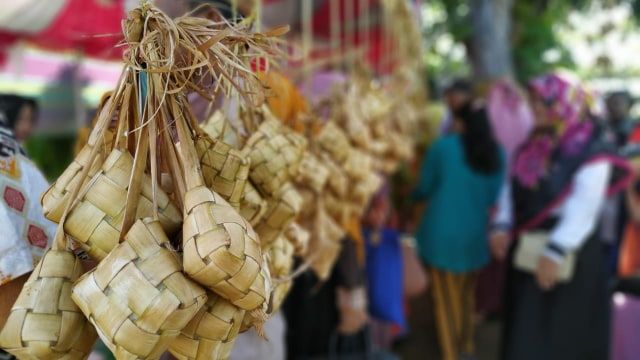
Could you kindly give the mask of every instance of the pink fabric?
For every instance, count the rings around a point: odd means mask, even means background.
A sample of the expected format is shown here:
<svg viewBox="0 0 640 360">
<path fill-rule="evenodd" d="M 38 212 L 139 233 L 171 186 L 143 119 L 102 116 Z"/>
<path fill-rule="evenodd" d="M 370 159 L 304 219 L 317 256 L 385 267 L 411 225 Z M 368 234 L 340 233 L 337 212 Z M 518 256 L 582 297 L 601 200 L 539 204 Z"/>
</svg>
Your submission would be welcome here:
<svg viewBox="0 0 640 360">
<path fill-rule="evenodd" d="M 324 72 L 318 72 L 312 75 L 307 85 L 302 87 L 301 89 L 305 97 L 313 103 L 317 103 L 331 94 L 335 86 L 343 84 L 347 81 L 347 77 L 343 73 L 335 71 L 328 71 Z"/>
<path fill-rule="evenodd" d="M 529 83 L 529 89 L 543 101 L 547 107 L 548 115 L 552 122 L 553 130 L 542 132 L 531 137 L 519 151 L 514 160 L 512 174 L 523 186 L 530 188 L 535 187 L 538 181 L 547 171 L 549 157 L 557 147 L 567 154 L 575 153 L 581 151 L 588 142 L 593 130 L 592 124 L 586 121 L 585 111 L 589 105 L 589 95 L 578 82 L 557 74 L 550 74 L 536 78 Z"/>
<path fill-rule="evenodd" d="M 564 127 L 567 128 L 581 121 L 584 109 L 589 106 L 589 95 L 579 82 L 566 76 L 555 74 L 549 74 L 541 76 L 530 81 L 529 86 L 531 90 L 548 103 L 550 117 L 555 121 L 564 123 Z"/>
<path fill-rule="evenodd" d="M 498 141 L 507 152 L 507 157 L 510 158 L 513 153 L 527 138 L 533 126 L 534 120 L 532 112 L 525 97 L 513 83 L 506 80 L 495 82 L 489 93 L 487 106 L 494 133 Z"/>
</svg>

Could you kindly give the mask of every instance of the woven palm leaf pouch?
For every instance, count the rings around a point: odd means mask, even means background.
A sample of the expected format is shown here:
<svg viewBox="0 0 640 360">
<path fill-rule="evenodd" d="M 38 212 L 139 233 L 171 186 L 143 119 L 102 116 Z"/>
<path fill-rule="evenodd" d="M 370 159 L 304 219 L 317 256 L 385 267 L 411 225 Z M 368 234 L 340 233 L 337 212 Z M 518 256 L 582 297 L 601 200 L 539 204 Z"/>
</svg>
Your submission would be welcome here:
<svg viewBox="0 0 640 360">
<path fill-rule="evenodd" d="M 241 327 L 246 311 L 234 305 L 227 300 L 213 293 L 209 293 L 209 299 L 202 309 L 182 331 L 180 335 L 171 344 L 169 350 L 173 356 L 180 360 L 191 360 L 228 359 Z"/>
<path fill-rule="evenodd" d="M 168 248 L 169 242 L 159 221 L 149 218 L 142 220 L 137 220 L 125 236 L 125 240 L 101 261 L 96 268 L 80 278 L 74 287 L 72 297 L 98 331 L 101 339 L 118 359 L 157 359 L 167 350 L 170 344 L 204 305 L 207 299 L 205 290 L 182 273 L 182 268 L 178 256 Z"/>
<path fill-rule="evenodd" d="M 267 210 L 267 202 L 260 194 L 250 181 L 245 184 L 240 206 L 240 213 L 252 226 L 256 226 L 263 218 Z"/>
<path fill-rule="evenodd" d="M 73 253 L 65 250 L 51 249 L 45 254 L 28 279 L 13 307 L 6 323 L 0 334 L 0 347 L 20 359 L 84 359 L 89 355 L 97 337 L 94 329 L 71 298 L 72 283 L 83 273 L 81 261 L 75 257 Z"/>
<path fill-rule="evenodd" d="M 67 239 L 62 226 L 80 190 L 82 184 L 77 181 L 69 187 L 69 198 L 60 216 L 60 220 L 51 249 L 46 252 L 27 280 L 12 308 L 4 327 L 0 333 L 0 347 L 20 359 L 83 359 L 87 357 L 97 337 L 94 329 L 70 297 L 73 284 L 84 271 L 81 262 L 71 251 L 67 250 Z M 94 139 L 103 136 L 107 127 L 107 120 L 113 111 L 113 105 L 109 102 L 91 135 Z M 100 146 L 93 146 L 87 155 L 89 165 L 97 155 Z M 92 166 L 84 166 L 78 173 L 80 179 L 86 177 Z"/>
<path fill-rule="evenodd" d="M 188 127 L 190 122 L 184 119 L 190 115 L 182 110 L 186 103 L 186 99 L 180 98 L 173 101 L 173 117 L 176 121 L 179 138 L 179 146 L 186 184 L 186 193 L 184 197 L 183 252 L 184 270 L 190 277 L 242 309 L 252 310 L 261 306 L 267 299 L 266 281 L 261 272 L 263 261 L 258 237 L 250 224 L 230 205 L 218 194 L 207 188 L 203 181 L 201 169 L 194 143 L 194 134 Z"/>
<path fill-rule="evenodd" d="M 102 165 L 100 170 L 89 178 L 80 178 L 80 173 L 76 172 L 74 178 L 68 184 L 74 184 L 82 181 L 84 185 L 81 190 L 79 199 L 71 209 L 64 223 L 65 232 L 80 244 L 81 248 L 87 252 L 94 259 L 101 260 L 118 244 L 125 219 L 128 198 L 132 192 L 129 186 L 133 171 L 134 159 L 127 147 L 127 139 L 125 134 L 131 120 L 137 116 L 135 110 L 130 110 L 135 104 L 136 95 L 131 86 L 124 85 L 120 114 L 118 122 L 117 141 L 115 146 Z M 178 231 L 181 223 L 181 213 L 162 190 L 158 189 L 156 193 L 156 200 L 158 205 L 160 222 L 167 233 L 171 235 Z M 128 203 L 137 203 L 133 218 L 143 218 L 152 216 L 153 201 L 151 178 L 146 174 L 141 174 L 139 199 Z M 77 167 L 73 163 L 69 169 Z"/>
<path fill-rule="evenodd" d="M 272 195 L 279 191 L 286 182 L 290 180 L 292 176 L 296 174 L 306 146 L 306 140 L 300 140 L 301 136 L 285 126 L 277 119 L 269 118 L 260 124 L 258 128 L 249 138 L 245 144 L 242 151 L 249 157 L 251 164 L 249 176 L 256 188 L 264 195 Z"/>
<path fill-rule="evenodd" d="M 207 186 L 220 195 L 231 205 L 237 210 L 240 206 L 240 202 L 248 179 L 250 161 L 247 156 L 243 155 L 240 151 L 235 149 L 232 145 L 226 143 L 220 138 L 213 138 L 201 128 L 196 122 L 190 124 L 195 134 L 195 143 L 196 151 L 200 161 L 204 181 Z M 193 114 L 189 114 L 188 119 L 192 121 L 196 119 Z M 223 117 L 216 121 L 226 121 Z"/>
<path fill-rule="evenodd" d="M 42 194 L 41 201 L 43 212 L 46 218 L 55 222 L 59 222 L 68 200 L 70 191 L 77 182 L 81 180 L 79 175 L 85 167 L 89 166 L 90 169 L 86 176 L 91 177 L 102 168 L 101 167 L 113 146 L 114 135 L 109 129 L 105 129 L 102 133 L 98 134 L 97 129 L 101 120 L 103 124 L 107 119 L 106 112 L 114 99 L 110 96 L 104 98 L 98 109 L 96 117 L 94 120 L 94 130 L 89 135 L 87 140 L 72 162 L 49 188 L 49 189 Z M 100 148 L 95 156 L 90 156 L 94 147 Z"/>
<path fill-rule="evenodd" d="M 302 207 L 303 199 L 291 182 L 287 182 L 272 197 L 267 200 L 267 210 L 262 220 L 257 224 L 255 229 L 259 236 L 261 244 L 264 249 L 268 248 L 286 229 L 297 217 L 300 212 Z"/>
</svg>

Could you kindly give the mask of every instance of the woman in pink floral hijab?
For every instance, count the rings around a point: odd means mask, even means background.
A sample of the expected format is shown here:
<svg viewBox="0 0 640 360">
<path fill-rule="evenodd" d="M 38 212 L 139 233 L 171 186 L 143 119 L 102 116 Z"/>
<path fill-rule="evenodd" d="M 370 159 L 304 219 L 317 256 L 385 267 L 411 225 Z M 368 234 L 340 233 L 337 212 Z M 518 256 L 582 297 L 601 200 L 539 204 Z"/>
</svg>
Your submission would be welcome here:
<svg viewBox="0 0 640 360">
<path fill-rule="evenodd" d="M 613 145 L 589 113 L 591 97 L 578 82 L 562 75 L 550 74 L 535 79 L 527 85 L 535 121 L 534 129 L 528 139 L 514 154 L 510 181 L 503 193 L 491 242 L 494 255 L 507 258 L 509 270 L 507 276 L 505 334 L 503 353 L 505 360 L 564 359 L 606 359 L 608 344 L 608 304 L 603 257 L 597 229 L 601 208 L 606 196 L 624 188 L 630 179 L 630 172 L 626 162 L 615 156 Z M 514 261 L 520 242 L 534 233 L 547 239 L 547 245 L 537 256 L 537 268 L 526 271 Z M 558 270 L 570 255 L 576 257 L 573 276 L 567 281 L 559 282 Z"/>
</svg>

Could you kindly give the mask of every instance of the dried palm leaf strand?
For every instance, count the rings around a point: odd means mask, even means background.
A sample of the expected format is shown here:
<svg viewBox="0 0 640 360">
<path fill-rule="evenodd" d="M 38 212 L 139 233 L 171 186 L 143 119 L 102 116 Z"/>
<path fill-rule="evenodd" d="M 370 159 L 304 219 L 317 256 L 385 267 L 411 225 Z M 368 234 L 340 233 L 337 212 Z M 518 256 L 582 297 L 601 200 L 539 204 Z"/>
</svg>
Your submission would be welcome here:
<svg viewBox="0 0 640 360">
<path fill-rule="evenodd" d="M 88 173 L 88 177 L 92 177 L 101 167 L 112 148 L 113 144 L 113 133 L 106 128 L 99 137 L 96 130 L 98 128 L 95 125 L 93 130 L 90 134 L 87 142 L 76 156 L 72 162 L 42 196 L 41 200 L 44 216 L 48 219 L 55 222 L 59 222 L 69 198 L 70 191 L 77 182 L 81 181 L 79 175 L 83 169 L 90 164 L 90 169 Z M 107 102 L 112 96 L 104 98 L 98 109 L 94 124 L 98 121 L 102 109 L 105 109 Z M 91 152 L 94 147 L 99 147 L 98 156 L 90 163 L 89 159 Z M 130 89 L 125 89 L 125 98 L 130 95 Z"/>
<path fill-rule="evenodd" d="M 241 96 L 250 104 L 260 104 L 264 99 L 261 85 L 256 75 L 245 65 L 243 60 L 258 57 L 277 57 L 283 53 L 277 47 L 283 42 L 276 38 L 286 32 L 286 28 L 264 33 L 252 33 L 246 25 L 237 25 L 212 21 L 207 19 L 185 16 L 172 20 L 152 5 L 147 3 L 131 12 L 125 24 L 125 37 L 128 47 L 126 61 L 133 69 L 140 70 L 145 69 L 151 73 L 159 73 L 170 74 L 172 80 L 166 82 L 166 94 L 177 94 L 187 90 L 194 91 L 208 99 L 213 99 L 209 94 L 222 91 L 228 94 L 232 89 L 239 91 Z M 243 48 L 242 58 L 232 49 Z M 238 87 L 238 83 L 243 83 L 243 88 Z"/>
</svg>

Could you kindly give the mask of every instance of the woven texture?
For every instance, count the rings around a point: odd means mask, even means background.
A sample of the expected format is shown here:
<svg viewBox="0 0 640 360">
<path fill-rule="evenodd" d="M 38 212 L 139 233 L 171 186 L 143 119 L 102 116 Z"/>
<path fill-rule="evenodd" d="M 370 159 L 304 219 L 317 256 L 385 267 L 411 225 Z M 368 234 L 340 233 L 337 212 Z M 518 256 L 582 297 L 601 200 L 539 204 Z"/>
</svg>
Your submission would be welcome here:
<svg viewBox="0 0 640 360">
<path fill-rule="evenodd" d="M 28 279 L 13 307 L 5 326 L 0 334 L 0 346 L 20 359 L 83 359 L 87 357 L 96 339 L 95 331 L 71 298 L 72 283 L 83 273 L 81 262 L 71 252 L 50 250 L 46 253 Z"/>
<path fill-rule="evenodd" d="M 391 132 L 387 135 L 389 136 L 390 148 L 392 151 L 393 156 L 399 160 L 408 160 L 412 158 L 414 152 L 413 149 L 413 143 L 410 138 L 403 135 L 397 132 Z"/>
<path fill-rule="evenodd" d="M 127 234 L 124 242 L 120 244 L 93 270 L 81 277 L 73 289 L 73 299 L 96 328 L 102 340 L 118 359 L 158 359 L 171 343 L 205 303 L 207 299 L 205 290 L 182 274 L 179 258 L 165 247 L 169 242 L 159 222 L 148 219 L 136 221 Z"/>
<path fill-rule="evenodd" d="M 275 286 L 275 287 L 272 291 L 272 299 L 270 309 L 270 314 L 274 314 L 280 310 L 293 285 L 293 281 L 289 280 L 281 283 Z"/>
<path fill-rule="evenodd" d="M 341 165 L 345 161 L 351 148 L 349 140 L 342 129 L 332 122 L 327 122 L 322 128 L 317 136 L 316 143 L 324 150 L 331 155 L 332 159 Z"/>
<path fill-rule="evenodd" d="M 42 196 L 41 202 L 43 207 L 43 212 L 46 218 L 54 222 L 58 223 L 62 216 L 69 196 L 69 192 L 78 181 L 82 170 L 90 163 L 90 155 L 92 148 L 90 145 L 85 145 L 72 162 L 59 177 Z M 92 168 L 90 169 L 88 177 L 92 177 L 95 173 L 99 171 L 105 157 L 103 153 L 99 152 L 97 158 L 93 161 Z"/>
<path fill-rule="evenodd" d="M 133 165 L 133 158 L 128 152 L 115 149 L 111 153 L 103 165 L 101 170 L 88 181 L 81 192 L 83 194 L 66 219 L 64 226 L 65 232 L 80 243 L 81 247 L 93 258 L 97 260 L 103 259 L 118 243 L 125 213 L 127 193 Z M 159 220 L 167 234 L 172 235 L 178 231 L 181 223 L 181 214 L 163 191 L 157 190 Z M 137 219 L 151 216 L 153 211 L 151 178 L 145 174 L 142 180 L 142 190 L 139 197 L 136 214 Z"/>
<path fill-rule="evenodd" d="M 344 125 L 346 132 L 353 143 L 357 146 L 364 149 L 368 149 L 371 143 L 372 138 L 371 131 L 369 127 L 363 120 L 353 117 L 349 117 Z"/>
<path fill-rule="evenodd" d="M 352 191 L 349 198 L 355 204 L 356 213 L 362 215 L 368 206 L 371 199 L 379 190 L 383 183 L 383 179 L 377 174 L 373 172 L 368 172 L 365 177 L 357 182 Z"/>
<path fill-rule="evenodd" d="M 231 126 L 229 126 L 228 121 L 220 110 L 216 110 L 211 116 L 205 123 L 201 125 L 201 129 L 214 140 L 219 139 L 228 144 L 236 144 L 238 141 L 236 134 Z"/>
<path fill-rule="evenodd" d="M 332 194 L 328 193 L 324 196 L 323 200 L 325 207 L 326 213 L 335 221 L 340 224 L 345 224 L 353 211 L 354 205 L 352 202 L 347 199 L 338 197 Z"/>
<path fill-rule="evenodd" d="M 290 274 L 293 267 L 294 246 L 283 236 L 279 236 L 273 243 L 273 244 L 268 251 L 269 258 L 268 259 L 268 263 L 271 274 L 274 279 L 286 277 Z"/>
<path fill-rule="evenodd" d="M 171 344 L 169 350 L 173 356 L 180 360 L 195 360 L 228 359 L 235 340 L 240 330 L 246 311 L 239 308 L 223 298 L 209 292 L 209 299 L 204 307 L 189 323 L 182 331 L 180 335 Z"/>
<path fill-rule="evenodd" d="M 185 197 L 185 217 L 183 229 L 184 265 L 185 272 L 192 278 L 243 309 L 252 310 L 263 304 L 267 298 L 266 282 L 260 271 L 263 265 L 260 243 L 254 229 L 222 197 L 203 186 L 198 186 L 188 191 Z"/>
<path fill-rule="evenodd" d="M 332 191 L 336 196 L 342 197 L 346 196 L 349 184 L 349 180 L 343 168 L 323 154 L 324 156 L 322 159 L 324 167 L 325 165 L 329 171 L 329 176 L 327 184 L 328 189 Z"/>
<path fill-rule="evenodd" d="M 327 280 L 341 250 L 341 241 L 345 234 L 343 229 L 328 215 L 322 206 L 318 206 L 312 223 L 307 226 L 311 229 L 313 229 L 309 244 L 308 258 L 312 256 L 311 268 L 321 280 Z"/>
<path fill-rule="evenodd" d="M 297 173 L 298 167 L 301 160 L 306 141 L 297 141 L 299 135 L 293 133 L 290 129 L 286 128 L 277 120 L 267 120 L 261 124 L 257 130 L 247 141 L 243 150 L 243 154 L 245 154 L 250 158 L 251 168 L 249 175 L 254 185 L 264 194 L 270 195 L 275 193 L 290 179 L 292 175 Z"/>
<path fill-rule="evenodd" d="M 373 160 L 371 156 L 364 152 L 356 148 L 352 148 L 344 164 L 344 168 L 346 175 L 355 180 L 361 180 L 367 178 L 373 167 Z"/>
<path fill-rule="evenodd" d="M 307 230 L 297 223 L 293 222 L 286 230 L 284 234 L 286 238 L 292 245 L 294 249 L 294 254 L 297 256 L 305 256 L 308 250 L 310 237 L 311 235 L 308 230 Z"/>
<path fill-rule="evenodd" d="M 297 176 L 295 180 L 297 184 L 300 184 L 310 188 L 314 191 L 318 193 L 325 187 L 330 175 L 330 171 L 321 161 L 317 156 L 310 152 L 305 152 L 301 161 Z"/>
<path fill-rule="evenodd" d="M 203 175 L 206 185 L 227 200 L 231 206 L 237 209 L 239 208 L 245 185 L 248 179 L 249 169 L 249 161 L 229 145 L 221 141 L 213 140 L 206 135 L 197 137 L 195 142 L 197 154 L 200 160 Z"/>
<path fill-rule="evenodd" d="M 276 192 L 273 197 L 267 200 L 267 210 L 265 215 L 255 228 L 260 240 L 263 249 L 269 247 L 271 243 L 277 239 L 295 219 L 300 212 L 303 200 L 295 188 L 291 183 L 285 183 L 283 187 Z"/>
<path fill-rule="evenodd" d="M 247 220 L 252 226 L 256 226 L 264 216 L 267 210 L 267 201 L 262 198 L 262 197 L 255 187 L 248 181 L 244 187 L 243 196 L 241 200 L 240 211 L 241 216 Z"/>
<path fill-rule="evenodd" d="M 280 279 L 284 279 L 273 287 L 270 305 L 268 310 L 270 314 L 272 314 L 278 311 L 282 305 L 292 286 L 292 279 L 289 278 L 294 264 L 294 247 L 284 236 L 280 236 L 273 243 L 268 252 L 269 258 L 269 267 L 272 277 L 277 280 Z"/>
</svg>

